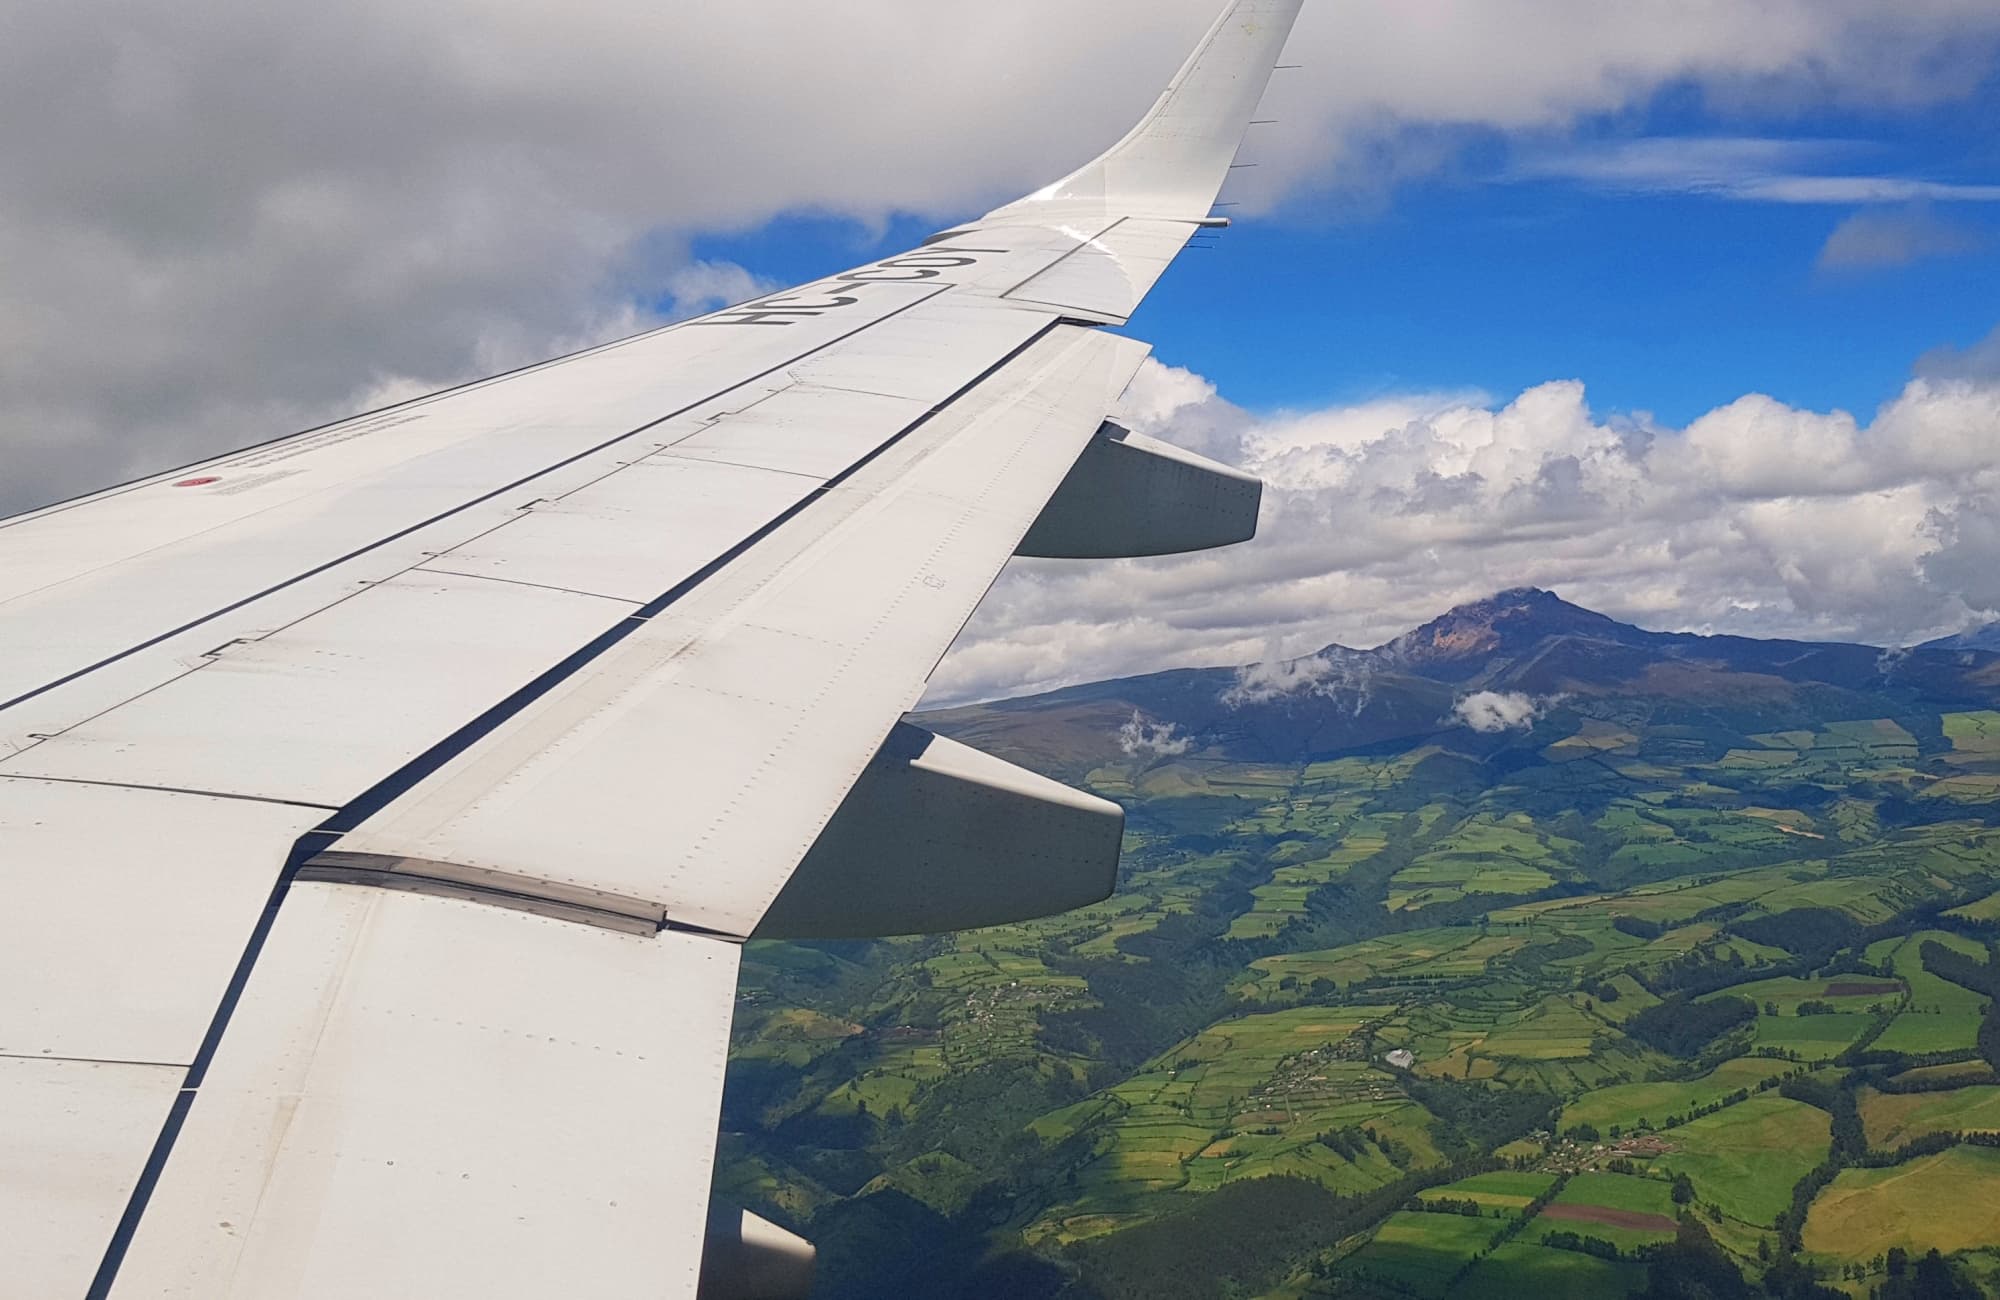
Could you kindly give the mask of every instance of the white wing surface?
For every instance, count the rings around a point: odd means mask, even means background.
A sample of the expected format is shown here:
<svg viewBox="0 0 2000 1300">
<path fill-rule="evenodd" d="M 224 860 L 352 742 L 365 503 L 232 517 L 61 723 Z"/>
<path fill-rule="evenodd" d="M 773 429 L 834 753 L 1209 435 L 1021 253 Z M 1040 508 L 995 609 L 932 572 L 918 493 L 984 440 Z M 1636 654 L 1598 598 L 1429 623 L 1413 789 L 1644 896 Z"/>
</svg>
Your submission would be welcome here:
<svg viewBox="0 0 2000 1300">
<path fill-rule="evenodd" d="M 803 1295 L 809 1252 L 767 1224 L 711 1238 L 708 1190 L 740 942 L 752 936 L 877 935 L 992 924 L 1094 901 L 1112 887 L 1120 810 L 899 722 L 1010 555 L 1149 555 L 1229 543 L 1255 532 L 1256 481 L 1104 423 L 1146 349 L 1097 327 L 1124 321 L 1208 213 L 1301 0 L 1237 0 L 1133 135 L 1062 183 L 907 253 L 726 311 L 0 522 L 0 1032 L 0 1278 L 24 1298 Z"/>
</svg>

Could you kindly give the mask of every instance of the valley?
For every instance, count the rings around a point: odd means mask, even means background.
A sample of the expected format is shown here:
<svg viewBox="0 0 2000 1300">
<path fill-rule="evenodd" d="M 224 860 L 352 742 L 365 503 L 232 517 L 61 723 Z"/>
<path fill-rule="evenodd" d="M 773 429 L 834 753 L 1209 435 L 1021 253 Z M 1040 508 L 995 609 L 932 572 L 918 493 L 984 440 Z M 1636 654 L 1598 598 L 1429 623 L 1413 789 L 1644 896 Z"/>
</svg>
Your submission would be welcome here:
<svg viewBox="0 0 2000 1300">
<path fill-rule="evenodd" d="M 1952 647 L 1905 652 L 1642 632 L 1531 590 L 1462 608 L 1374 652 L 1334 648 L 1295 665 L 1172 672 L 925 716 L 927 726 L 1125 804 L 1129 823 L 1120 889 L 1109 901 L 1061 917 L 956 936 L 871 943 L 753 944 L 746 954 L 717 1188 L 820 1244 L 823 1296 L 1058 1297 L 1664 1296 L 1684 1274 L 1716 1278 L 1714 1294 L 1999 1294 L 2000 970 L 2000 654 Z"/>
</svg>

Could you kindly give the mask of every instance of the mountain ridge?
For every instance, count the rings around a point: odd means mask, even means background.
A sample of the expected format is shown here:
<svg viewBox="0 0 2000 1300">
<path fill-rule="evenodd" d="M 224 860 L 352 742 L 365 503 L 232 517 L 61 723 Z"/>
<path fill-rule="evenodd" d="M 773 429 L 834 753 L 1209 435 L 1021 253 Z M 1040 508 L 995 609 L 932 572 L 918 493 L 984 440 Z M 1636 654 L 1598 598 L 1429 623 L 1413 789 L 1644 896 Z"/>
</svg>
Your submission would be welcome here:
<svg viewBox="0 0 2000 1300">
<path fill-rule="evenodd" d="M 1030 765 L 1075 776 L 1104 761 L 1148 754 L 1163 759 L 1207 755 L 1252 761 L 1332 757 L 1428 736 L 1449 737 L 1455 745 L 1490 749 L 1542 722 L 1575 726 L 1582 715 L 1643 709 L 1654 723 L 1745 732 L 1774 731 L 1813 722 L 1987 706 L 2000 698 L 2000 653 L 1950 646 L 1891 651 L 1867 645 L 1650 631 L 1565 601 L 1554 592 L 1523 586 L 1454 608 L 1369 651 L 1334 644 L 1301 659 L 1229 668 L 1179 669 L 1091 683 L 1019 698 L 928 712 L 922 717 L 937 730 Z M 1512 701 L 1508 708 L 1466 711 L 1466 700 L 1486 693 Z"/>
</svg>

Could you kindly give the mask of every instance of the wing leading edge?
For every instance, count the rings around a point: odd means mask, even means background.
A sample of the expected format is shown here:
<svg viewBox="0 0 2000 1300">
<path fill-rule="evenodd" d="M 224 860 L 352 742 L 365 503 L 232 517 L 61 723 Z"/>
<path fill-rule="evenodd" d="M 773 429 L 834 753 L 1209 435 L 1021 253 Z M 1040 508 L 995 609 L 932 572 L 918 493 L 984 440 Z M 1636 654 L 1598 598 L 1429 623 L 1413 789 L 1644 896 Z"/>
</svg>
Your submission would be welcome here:
<svg viewBox="0 0 2000 1300">
<path fill-rule="evenodd" d="M 1211 208 L 1302 0 L 1237 0 L 1131 135 L 1064 180 L 910 252 L 706 317 L 6 521 L 0 536 L 0 875 L 21 905 L 0 911 L 0 977 L 23 993 L 0 1006 L 0 1270 L 32 1296 L 803 1295 L 802 1245 L 771 1226 L 711 1211 L 708 1189 L 739 942 L 755 935 L 870 935 L 998 923 L 1093 901 L 1112 888 L 1122 813 L 898 721 L 1011 554 L 1112 558 L 1225 545 L 1255 532 L 1256 481 L 1103 423 L 1146 350 L 1092 326 L 1125 321 Z"/>
</svg>

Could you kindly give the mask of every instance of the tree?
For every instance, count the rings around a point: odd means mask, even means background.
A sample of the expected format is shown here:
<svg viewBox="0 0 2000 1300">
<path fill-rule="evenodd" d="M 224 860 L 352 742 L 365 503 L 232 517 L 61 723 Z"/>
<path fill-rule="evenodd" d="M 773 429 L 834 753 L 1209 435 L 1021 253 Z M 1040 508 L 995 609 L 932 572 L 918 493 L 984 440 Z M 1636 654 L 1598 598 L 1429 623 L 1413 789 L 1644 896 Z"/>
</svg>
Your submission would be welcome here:
<svg viewBox="0 0 2000 1300">
<path fill-rule="evenodd" d="M 1657 1248 L 1647 1262 L 1647 1289 L 1636 1294 L 1636 1300 L 1750 1300 L 1754 1293 L 1737 1268 L 1695 1219 L 1683 1216 L 1673 1242 Z"/>
<path fill-rule="evenodd" d="M 1692 1203 L 1696 1194 L 1691 1180 L 1685 1173 L 1675 1175 L 1672 1185 L 1671 1196 L 1674 1203 L 1678 1205 L 1686 1205 Z"/>
</svg>

